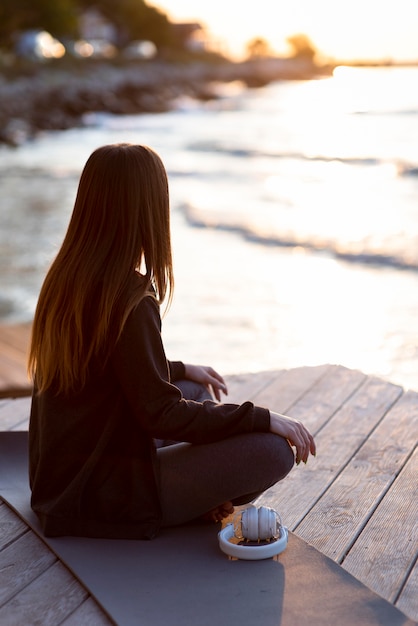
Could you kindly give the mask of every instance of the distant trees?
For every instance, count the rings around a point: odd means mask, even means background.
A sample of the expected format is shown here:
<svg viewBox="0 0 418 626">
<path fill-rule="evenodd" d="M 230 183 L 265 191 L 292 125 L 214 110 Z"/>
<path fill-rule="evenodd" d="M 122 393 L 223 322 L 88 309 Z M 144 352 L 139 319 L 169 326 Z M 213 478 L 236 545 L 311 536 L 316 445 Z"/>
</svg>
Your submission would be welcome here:
<svg viewBox="0 0 418 626">
<path fill-rule="evenodd" d="M 81 8 L 94 8 L 98 10 L 115 25 L 122 40 L 122 43 L 138 39 L 146 39 L 151 41 L 158 46 L 169 46 L 173 44 L 174 40 L 172 32 L 172 26 L 166 15 L 157 9 L 149 5 L 143 0 L 101 0 L 77 0 Z"/>
<path fill-rule="evenodd" d="M 78 7 L 75 0 L 33 0 L 1 0 L 0 7 L 0 47 L 10 48 L 13 44 L 14 36 L 17 32 L 32 29 L 38 29 L 47 30 L 58 37 L 64 35 L 71 36 L 76 34 L 77 28 L 77 11 Z"/>
<path fill-rule="evenodd" d="M 306 61 L 313 64 L 317 53 L 317 49 L 307 35 L 300 33 L 289 36 L 286 41 L 290 49 L 290 57 L 302 61 Z M 274 56 L 271 46 L 267 40 L 261 37 L 255 37 L 246 44 L 246 50 L 248 58 L 252 59 L 259 58 L 264 58 Z"/>
<path fill-rule="evenodd" d="M 293 52 L 292 56 L 299 59 L 308 61 L 313 62 L 314 58 L 316 55 L 317 51 L 315 47 L 307 35 L 303 34 L 295 34 L 287 38 L 287 42 Z"/>
<path fill-rule="evenodd" d="M 266 57 L 271 54 L 271 48 L 269 44 L 265 39 L 260 37 L 256 37 L 248 42 L 246 45 L 246 50 L 249 58 L 257 58 Z"/>
<path fill-rule="evenodd" d="M 78 18 L 81 11 L 88 8 L 96 8 L 115 25 L 122 39 L 129 41 L 135 39 L 147 39 L 153 41 L 157 46 L 166 45 L 174 45 L 175 41 L 172 31 L 171 24 L 166 15 L 157 9 L 149 5 L 143 0 L 4 0 L 0 1 L 0 47 L 9 48 L 13 45 L 14 35 L 20 31 L 35 29 L 47 30 L 57 37 L 76 37 L 78 33 Z"/>
</svg>

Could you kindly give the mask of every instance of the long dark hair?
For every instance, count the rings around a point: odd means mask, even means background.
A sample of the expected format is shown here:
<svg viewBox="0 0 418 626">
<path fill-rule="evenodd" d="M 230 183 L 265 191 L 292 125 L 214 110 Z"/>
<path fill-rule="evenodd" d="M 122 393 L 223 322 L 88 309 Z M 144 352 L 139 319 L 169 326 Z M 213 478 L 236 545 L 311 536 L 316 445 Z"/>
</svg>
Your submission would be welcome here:
<svg viewBox="0 0 418 626">
<path fill-rule="evenodd" d="M 30 375 L 36 380 L 36 387 L 41 393 L 53 385 L 57 393 L 67 393 L 85 385 L 90 360 L 96 356 L 106 362 L 120 335 L 129 314 L 144 296 L 151 293 L 161 303 L 167 295 L 170 304 L 174 284 L 171 251 L 168 182 L 164 166 L 158 155 L 145 145 L 116 144 L 101 147 L 94 151 L 86 163 L 81 176 L 74 208 L 65 238 L 42 286 L 34 319 L 28 366 Z"/>
</svg>

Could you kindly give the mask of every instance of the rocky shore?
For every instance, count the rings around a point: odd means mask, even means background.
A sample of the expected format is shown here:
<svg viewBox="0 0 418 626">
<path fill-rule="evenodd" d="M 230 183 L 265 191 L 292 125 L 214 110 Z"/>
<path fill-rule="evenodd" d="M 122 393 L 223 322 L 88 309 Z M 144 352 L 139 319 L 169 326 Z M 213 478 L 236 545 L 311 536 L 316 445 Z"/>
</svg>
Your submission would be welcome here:
<svg viewBox="0 0 418 626">
<path fill-rule="evenodd" d="M 178 97 L 187 96 L 200 100 L 217 98 L 216 84 L 240 80 L 250 87 L 258 87 L 279 79 L 308 79 L 329 73 L 333 68 L 321 67 L 291 59 L 261 59 L 238 63 L 227 61 L 215 64 L 196 62 L 182 65 L 156 61 L 118 66 L 103 62 L 70 68 L 41 66 L 27 75 L 7 76 L 0 73 L 0 142 L 16 147 L 43 130 L 61 130 L 82 125 L 85 113 L 103 111 L 118 114 L 136 114 L 146 112 L 162 112 L 170 109 Z"/>
</svg>

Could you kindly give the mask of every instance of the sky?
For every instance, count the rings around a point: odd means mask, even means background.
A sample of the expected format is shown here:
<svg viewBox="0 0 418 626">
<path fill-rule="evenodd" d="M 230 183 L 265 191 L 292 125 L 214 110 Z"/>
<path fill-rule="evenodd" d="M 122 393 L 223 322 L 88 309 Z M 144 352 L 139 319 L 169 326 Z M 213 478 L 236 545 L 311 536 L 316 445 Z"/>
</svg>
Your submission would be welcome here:
<svg viewBox="0 0 418 626">
<path fill-rule="evenodd" d="M 213 39 L 223 47 L 223 51 L 238 58 L 243 55 L 246 43 L 255 37 L 261 37 L 268 40 L 274 50 L 282 55 L 288 51 L 286 37 L 302 32 L 308 36 L 316 48 L 326 56 L 338 59 L 391 59 L 397 61 L 418 60 L 418 0 L 255 0 L 250 2 L 240 0 L 148 0 L 148 4 L 157 7 L 166 13 L 172 21 L 197 21 L 207 27 Z"/>
</svg>

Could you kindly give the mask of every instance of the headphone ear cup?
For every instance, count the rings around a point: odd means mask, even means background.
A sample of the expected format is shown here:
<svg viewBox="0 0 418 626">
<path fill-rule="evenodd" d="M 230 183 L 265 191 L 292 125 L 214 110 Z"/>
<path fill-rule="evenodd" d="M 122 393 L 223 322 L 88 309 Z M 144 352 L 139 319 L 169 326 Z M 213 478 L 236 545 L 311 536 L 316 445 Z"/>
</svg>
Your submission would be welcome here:
<svg viewBox="0 0 418 626">
<path fill-rule="evenodd" d="M 258 511 L 255 507 L 249 507 L 243 511 L 241 523 L 242 523 L 242 531 L 243 537 L 251 541 L 258 541 L 259 532 Z"/>
<path fill-rule="evenodd" d="M 275 533 L 275 517 L 274 512 L 270 508 L 262 506 L 258 510 L 258 537 L 260 540 L 269 539 L 273 537 Z"/>
<path fill-rule="evenodd" d="M 258 539 L 268 539 L 273 536 L 270 532 L 270 511 L 266 506 L 261 506 L 258 510 Z"/>
<path fill-rule="evenodd" d="M 281 526 L 278 520 L 277 514 L 275 510 L 273 509 L 269 509 L 269 537 L 275 537 L 277 536 L 278 528 Z"/>
</svg>

